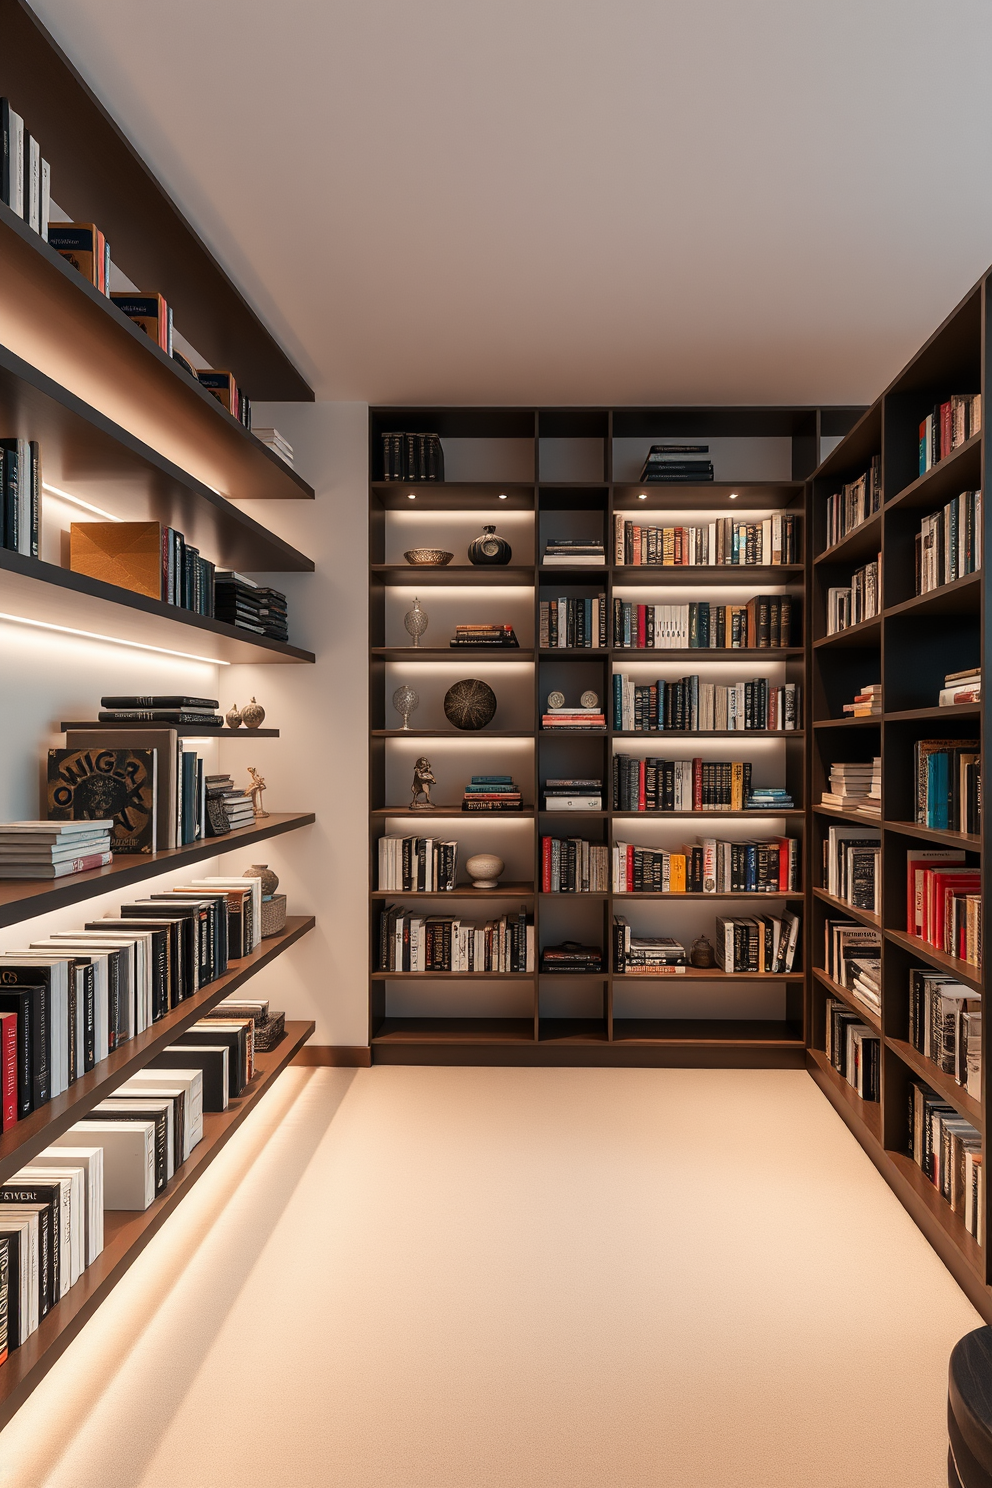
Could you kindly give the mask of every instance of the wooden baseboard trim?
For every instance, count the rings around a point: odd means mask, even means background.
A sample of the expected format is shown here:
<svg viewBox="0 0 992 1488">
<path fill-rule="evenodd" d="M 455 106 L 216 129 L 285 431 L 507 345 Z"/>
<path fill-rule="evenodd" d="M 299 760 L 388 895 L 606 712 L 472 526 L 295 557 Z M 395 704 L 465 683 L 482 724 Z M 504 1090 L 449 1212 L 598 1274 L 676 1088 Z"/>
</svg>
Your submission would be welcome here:
<svg viewBox="0 0 992 1488">
<path fill-rule="evenodd" d="M 316 1067 L 344 1067 L 359 1068 L 371 1066 L 371 1049 L 367 1046 L 336 1046 L 307 1044 L 292 1061 L 295 1066 Z"/>
</svg>

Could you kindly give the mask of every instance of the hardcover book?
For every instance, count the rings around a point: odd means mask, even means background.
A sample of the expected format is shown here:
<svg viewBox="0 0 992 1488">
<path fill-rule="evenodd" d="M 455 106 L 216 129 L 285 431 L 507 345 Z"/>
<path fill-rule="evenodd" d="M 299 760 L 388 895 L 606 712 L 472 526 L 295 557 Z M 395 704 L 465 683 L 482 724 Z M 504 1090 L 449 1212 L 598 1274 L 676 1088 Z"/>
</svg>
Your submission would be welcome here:
<svg viewBox="0 0 992 1488">
<path fill-rule="evenodd" d="M 50 749 L 48 756 L 48 812 L 51 820 L 113 819 L 112 851 L 119 854 L 153 854 L 157 847 L 157 751 L 145 749 Z"/>
</svg>

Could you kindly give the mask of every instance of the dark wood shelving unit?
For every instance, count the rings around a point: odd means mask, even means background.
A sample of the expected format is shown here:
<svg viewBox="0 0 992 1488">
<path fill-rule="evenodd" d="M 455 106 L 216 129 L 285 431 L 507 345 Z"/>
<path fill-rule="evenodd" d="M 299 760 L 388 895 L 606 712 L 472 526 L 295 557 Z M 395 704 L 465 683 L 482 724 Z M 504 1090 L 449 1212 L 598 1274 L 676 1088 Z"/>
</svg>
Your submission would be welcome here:
<svg viewBox="0 0 992 1488">
<path fill-rule="evenodd" d="M 612 672 L 650 661 L 656 676 L 675 677 L 718 662 L 728 682 L 760 673 L 806 683 L 805 618 L 787 648 L 539 648 L 539 602 L 544 599 L 605 594 L 610 615 L 614 594 L 650 603 L 685 602 L 676 591 L 736 591 L 742 601 L 774 587 L 804 607 L 806 565 L 640 566 L 613 563 L 614 514 L 651 523 L 712 520 L 714 511 L 741 520 L 786 509 L 802 515 L 820 436 L 844 434 L 862 411 L 799 409 L 384 409 L 370 412 L 370 904 L 370 1037 L 374 1061 L 801 1066 L 804 1058 L 805 947 L 790 975 L 727 974 L 689 967 L 681 976 L 645 977 L 602 972 L 558 974 L 538 970 L 509 977 L 516 1016 L 485 1018 L 473 990 L 496 975 L 377 971 L 377 910 L 387 901 L 436 913 L 445 900 L 476 922 L 496 915 L 515 892 L 490 891 L 480 914 L 454 896 L 387 893 L 376 886 L 377 842 L 384 830 L 431 836 L 430 816 L 444 820 L 433 835 L 481 840 L 505 857 L 520 855 L 508 872 L 534 915 L 538 948 L 565 938 L 592 938 L 608 954 L 613 913 L 667 934 L 675 901 L 712 936 L 715 915 L 802 904 L 804 894 L 553 894 L 540 892 L 540 835 L 577 836 L 610 846 L 620 838 L 670 847 L 681 827 L 697 835 L 745 836 L 749 820 L 756 835 L 803 834 L 806 827 L 806 731 L 683 731 L 543 730 L 539 722 L 549 690 L 564 690 L 568 702 L 590 687 L 609 705 Z M 622 753 L 775 759 L 761 784 L 787 785 L 797 805 L 771 810 L 629 813 L 610 806 L 611 755 Z M 526 662 L 533 680 L 492 672 L 493 689 L 513 688 L 518 705 L 531 687 L 529 728 L 467 732 L 426 726 L 434 720 L 421 705 L 418 730 L 391 729 L 390 694 L 399 679 L 419 688 L 417 665 L 454 662 L 469 676 L 489 660 Z M 708 437 L 790 439 L 792 478 L 683 486 L 637 484 L 628 441 Z M 452 798 L 472 772 L 510 771 L 531 805 L 518 813 L 463 813 L 456 804 L 423 813 L 386 805 L 408 788 L 394 753 L 404 736 L 430 756 L 431 740 L 439 740 L 436 794 Z M 396 625 L 398 600 L 429 585 L 438 617 L 448 590 L 468 584 L 479 616 L 490 588 L 494 620 L 511 606 L 521 649 L 501 653 L 452 651 L 435 639 L 465 617 L 448 607 L 415 648 Z M 380 433 L 392 430 L 429 430 L 457 443 L 446 457 L 449 478 L 444 484 L 382 481 Z M 466 531 L 466 515 L 513 529 L 513 562 L 504 569 L 473 568 L 447 519 L 460 515 L 459 535 Z M 741 999 L 741 1017 L 689 1017 L 692 1006 L 654 1017 L 633 1016 L 640 1001 L 683 997 L 696 1005 L 710 984 L 735 984 Z M 607 794 L 601 811 L 547 812 L 539 788 L 547 777 L 601 777 Z M 608 562 L 598 565 L 544 565 L 545 540 L 558 534 L 601 538 Z M 409 1017 L 415 987 L 438 980 L 450 986 L 443 1015 Z M 419 544 L 455 553 L 449 566 L 424 570 L 404 563 L 402 552 Z M 756 985 L 775 990 L 783 1016 L 745 1016 Z M 465 452 L 473 440 L 507 451 L 499 471 L 472 464 Z M 567 471 L 551 463 L 566 446 Z M 588 468 L 574 464 L 581 441 Z M 507 589 L 530 590 L 524 604 Z M 569 988 L 584 989 L 571 1008 Z M 601 452 L 588 464 L 591 440 Z M 529 520 L 534 535 L 519 539 Z M 402 677 L 387 664 L 404 663 Z"/>
<path fill-rule="evenodd" d="M 981 554 L 980 570 L 920 595 L 914 593 L 914 538 L 922 521 L 964 490 L 984 489 L 987 453 L 984 429 L 923 475 L 918 474 L 919 423 L 951 394 L 981 392 L 987 411 L 990 332 L 989 280 L 984 276 L 820 466 L 808 483 L 813 559 L 807 583 L 807 618 L 814 638 L 810 654 L 808 875 L 812 965 L 807 1004 L 807 1068 L 985 1319 L 992 1323 L 992 1275 L 988 1255 L 909 1154 L 908 1089 L 911 1081 L 923 1081 L 984 1134 L 989 1036 L 983 1029 L 983 1097 L 978 1101 L 909 1043 L 909 969 L 928 966 L 981 994 L 983 970 L 927 944 L 906 929 L 906 854 L 909 849 L 959 848 L 973 864 L 988 861 L 988 818 L 979 835 L 923 826 L 915 823 L 913 744 L 925 738 L 979 738 L 983 777 L 988 771 L 986 703 L 941 707 L 935 705 L 945 672 L 983 663 L 990 550 L 987 522 L 977 537 Z M 878 834 L 881 841 L 881 914 L 858 911 L 818 887 L 820 846 L 830 826 L 839 823 Z M 825 918 L 872 926 L 881 932 L 881 1012 L 876 1017 L 822 970 Z M 881 1099 L 863 1102 L 824 1055 L 825 998 L 838 997 L 881 1036 Z M 881 456 L 881 510 L 843 541 L 824 551 L 826 499 L 865 471 L 873 455 Z M 880 614 L 838 635 L 824 637 L 827 587 L 849 583 L 852 570 L 881 553 Z M 883 812 L 879 818 L 817 805 L 832 763 L 865 761 L 881 756 Z M 840 707 L 868 682 L 882 683 L 884 713 L 841 727 Z M 988 882 L 982 885 L 983 920 L 990 911 Z"/>
<path fill-rule="evenodd" d="M 105 1211 L 105 1248 L 24 1344 L 10 1354 L 0 1371 L 0 1426 L 6 1424 L 103 1302 L 164 1223 L 314 1032 L 314 1022 L 287 1022 L 284 1039 L 269 1053 L 257 1054 L 255 1075 L 241 1097 L 232 1100 L 224 1113 L 204 1113 L 202 1139 L 150 1207 L 145 1212 Z"/>
</svg>

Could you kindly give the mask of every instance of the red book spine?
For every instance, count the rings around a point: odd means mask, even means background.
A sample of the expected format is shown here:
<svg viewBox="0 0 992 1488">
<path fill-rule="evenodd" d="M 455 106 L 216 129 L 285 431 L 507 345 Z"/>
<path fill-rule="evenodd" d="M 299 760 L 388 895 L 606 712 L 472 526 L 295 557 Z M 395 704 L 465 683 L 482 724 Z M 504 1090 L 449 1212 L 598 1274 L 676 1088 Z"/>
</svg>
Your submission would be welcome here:
<svg viewBox="0 0 992 1488">
<path fill-rule="evenodd" d="M 940 460 L 946 459 L 951 452 L 952 442 L 952 410 L 950 400 L 940 405 Z"/>
<path fill-rule="evenodd" d="M 625 863 L 624 867 L 625 871 L 625 888 L 627 892 L 633 891 L 634 877 L 634 848 L 632 844 L 628 844 L 626 850 Z"/>
<path fill-rule="evenodd" d="M 702 769 L 702 758 L 692 758 L 692 795 L 694 811 L 701 811 L 703 806 Z"/>
<path fill-rule="evenodd" d="M 17 1070 L 17 1015 L 13 1012 L 0 1014 L 0 1093 L 2 1120 L 2 1130 L 6 1131 L 16 1123 L 18 1107 Z"/>
<path fill-rule="evenodd" d="M 638 811 L 646 811 L 646 763 L 644 759 L 640 759 L 638 769 Z"/>
<path fill-rule="evenodd" d="M 778 867 L 778 890 L 783 891 L 792 888 L 790 881 L 790 844 L 788 838 L 779 838 L 778 843 L 779 848 Z"/>
<path fill-rule="evenodd" d="M 640 604 L 637 608 L 637 647 L 643 650 L 646 646 L 646 605 Z"/>
<path fill-rule="evenodd" d="M 546 893 L 551 892 L 552 852 L 552 838 L 545 836 L 542 840 L 542 891 Z"/>
</svg>

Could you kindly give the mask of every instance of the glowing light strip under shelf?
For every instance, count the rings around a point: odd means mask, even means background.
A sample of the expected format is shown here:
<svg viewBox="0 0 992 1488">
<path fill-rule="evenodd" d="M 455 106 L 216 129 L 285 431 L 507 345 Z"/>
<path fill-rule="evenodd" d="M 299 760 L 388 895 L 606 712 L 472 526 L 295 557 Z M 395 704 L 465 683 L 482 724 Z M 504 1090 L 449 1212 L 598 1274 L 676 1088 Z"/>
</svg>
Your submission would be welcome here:
<svg viewBox="0 0 992 1488">
<path fill-rule="evenodd" d="M 41 489 L 59 498 L 113 522 L 122 522 L 124 519 L 106 511 L 78 497 L 53 486 L 43 481 Z"/>
<path fill-rule="evenodd" d="M 136 642 L 116 637 L 0 612 L 0 621 L 69 635 L 119 646 L 162 654 L 186 660 L 191 660 L 212 665 L 232 665 L 229 661 L 149 644 Z"/>
</svg>

